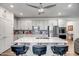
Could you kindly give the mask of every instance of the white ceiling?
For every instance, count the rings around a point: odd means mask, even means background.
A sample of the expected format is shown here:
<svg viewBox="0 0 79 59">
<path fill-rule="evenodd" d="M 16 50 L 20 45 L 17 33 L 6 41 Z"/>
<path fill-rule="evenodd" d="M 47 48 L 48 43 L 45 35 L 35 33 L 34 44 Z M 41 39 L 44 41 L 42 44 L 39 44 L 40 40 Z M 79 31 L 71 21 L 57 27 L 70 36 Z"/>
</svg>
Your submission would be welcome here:
<svg viewBox="0 0 79 59">
<path fill-rule="evenodd" d="M 45 9 L 45 13 L 40 15 L 38 15 L 38 10 L 34 8 L 27 6 L 26 3 L 13 3 L 14 7 L 15 8 L 10 8 L 10 5 L 12 5 L 12 3 L 0 3 L 0 7 L 1 6 L 9 10 L 14 13 L 15 16 L 17 17 L 79 17 L 79 4 L 77 3 L 72 3 L 72 7 L 68 8 L 69 3 L 44 3 L 43 6 L 52 5 L 52 4 L 56 4 L 56 6 L 48 9 Z M 37 6 L 39 6 L 39 3 L 29 3 L 29 4 Z M 20 12 L 24 13 L 22 14 L 24 15 L 20 15 Z M 59 16 L 58 13 L 61 12 L 61 15 Z"/>
</svg>

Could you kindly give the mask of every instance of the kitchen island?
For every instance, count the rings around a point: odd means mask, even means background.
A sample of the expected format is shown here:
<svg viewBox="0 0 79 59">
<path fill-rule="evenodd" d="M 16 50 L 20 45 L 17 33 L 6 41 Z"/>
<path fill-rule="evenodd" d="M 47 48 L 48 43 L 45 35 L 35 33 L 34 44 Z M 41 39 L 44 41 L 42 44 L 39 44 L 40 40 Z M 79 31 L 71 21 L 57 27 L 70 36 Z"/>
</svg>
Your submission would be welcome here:
<svg viewBox="0 0 79 59">
<path fill-rule="evenodd" d="M 13 42 L 16 43 L 56 43 L 67 44 L 68 42 L 67 41 L 57 37 L 55 37 L 43 38 L 31 37 L 23 37 L 19 39 Z"/>
<path fill-rule="evenodd" d="M 51 49 L 51 46 L 58 45 L 67 45 L 69 43 L 67 41 L 57 37 L 47 37 L 49 38 L 43 37 L 45 38 L 37 37 L 23 37 L 21 38 L 17 39 L 19 40 L 14 41 L 14 44 L 17 44 L 15 43 L 20 44 L 26 44 L 24 45 L 29 46 L 29 50 L 27 52 L 24 56 L 27 56 L 25 55 L 30 56 L 35 56 L 37 55 L 33 54 L 32 47 L 35 45 L 46 45 L 47 47 L 47 51 L 45 55 L 42 56 L 50 56 L 54 55 L 54 54 Z M 29 44 L 28 45 L 28 43 L 29 43 Z"/>
</svg>

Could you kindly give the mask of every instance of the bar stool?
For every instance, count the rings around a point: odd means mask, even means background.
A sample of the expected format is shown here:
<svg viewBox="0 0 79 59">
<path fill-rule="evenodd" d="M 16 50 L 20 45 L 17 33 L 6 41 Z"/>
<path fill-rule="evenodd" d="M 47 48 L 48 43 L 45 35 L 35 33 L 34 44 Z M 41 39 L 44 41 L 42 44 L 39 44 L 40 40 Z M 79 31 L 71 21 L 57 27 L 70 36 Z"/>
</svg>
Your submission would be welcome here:
<svg viewBox="0 0 79 59">
<path fill-rule="evenodd" d="M 56 54 L 62 56 L 65 54 L 66 54 L 66 53 L 68 50 L 68 46 L 66 45 L 59 45 L 55 46 L 51 46 L 51 49 L 55 55 Z"/>
<path fill-rule="evenodd" d="M 28 50 L 30 48 L 28 46 L 20 45 L 13 45 L 12 44 L 11 49 L 17 56 L 25 54 Z"/>
<path fill-rule="evenodd" d="M 39 56 L 46 54 L 47 48 L 47 46 L 43 45 L 34 45 L 32 48 L 33 53 Z"/>
</svg>

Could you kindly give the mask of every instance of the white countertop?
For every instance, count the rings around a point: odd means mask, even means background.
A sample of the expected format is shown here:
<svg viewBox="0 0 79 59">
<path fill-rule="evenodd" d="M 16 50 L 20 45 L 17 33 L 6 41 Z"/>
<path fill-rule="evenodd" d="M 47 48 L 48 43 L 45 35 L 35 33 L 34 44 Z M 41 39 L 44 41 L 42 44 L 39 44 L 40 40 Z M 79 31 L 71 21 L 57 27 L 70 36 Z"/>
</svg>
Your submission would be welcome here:
<svg viewBox="0 0 79 59">
<path fill-rule="evenodd" d="M 15 43 L 69 43 L 65 40 L 57 37 L 52 37 L 48 39 L 36 39 L 36 37 L 23 37 L 15 41 Z"/>
</svg>

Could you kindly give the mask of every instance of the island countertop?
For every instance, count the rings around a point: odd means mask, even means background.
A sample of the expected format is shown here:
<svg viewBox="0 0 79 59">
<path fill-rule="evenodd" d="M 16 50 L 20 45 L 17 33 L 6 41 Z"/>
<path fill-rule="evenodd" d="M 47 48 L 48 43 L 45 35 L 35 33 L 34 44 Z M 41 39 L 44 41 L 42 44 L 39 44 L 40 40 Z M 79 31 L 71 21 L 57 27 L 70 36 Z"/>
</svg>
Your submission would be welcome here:
<svg viewBox="0 0 79 59">
<path fill-rule="evenodd" d="M 65 40 L 57 37 L 51 37 L 50 39 L 50 37 L 47 39 L 38 39 L 35 37 L 23 37 L 13 42 L 18 43 L 69 43 Z"/>
</svg>

